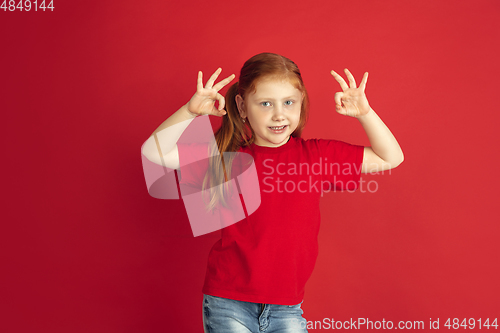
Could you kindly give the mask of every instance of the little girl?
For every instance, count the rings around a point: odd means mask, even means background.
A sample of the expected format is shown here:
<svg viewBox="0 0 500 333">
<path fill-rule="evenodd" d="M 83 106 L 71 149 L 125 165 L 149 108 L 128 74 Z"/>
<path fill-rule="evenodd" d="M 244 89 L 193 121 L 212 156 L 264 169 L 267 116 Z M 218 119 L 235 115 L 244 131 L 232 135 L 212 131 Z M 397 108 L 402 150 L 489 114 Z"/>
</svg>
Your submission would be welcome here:
<svg viewBox="0 0 500 333">
<path fill-rule="evenodd" d="M 370 106 L 364 92 L 369 75 L 365 73 L 358 87 L 350 71 L 345 69 L 349 85 L 338 73 L 330 72 L 343 90 L 335 94 L 335 109 L 340 114 L 357 118 L 369 138 L 371 146 L 365 147 L 334 140 L 313 139 L 305 140 L 300 137 L 309 112 L 309 100 L 299 69 L 290 59 L 277 54 L 261 53 L 246 61 L 240 72 L 239 81 L 231 85 L 225 98 L 218 92 L 235 78 L 234 74 L 215 84 L 221 71 L 219 67 L 203 87 L 202 72 L 198 73 L 197 90 L 189 102 L 167 119 L 144 144 L 142 152 L 149 160 L 176 170 L 188 153 L 189 145 L 176 144 L 178 139 L 193 118 L 202 115 L 222 116 L 222 124 L 215 134 L 215 140 L 219 151 L 246 153 L 252 156 L 257 171 L 261 200 L 257 210 L 240 221 L 222 229 L 222 237 L 210 251 L 203 293 L 203 320 L 205 332 L 307 332 L 302 306 L 305 285 L 313 270 L 318 252 L 317 238 L 320 224 L 319 199 L 328 190 L 354 190 L 359 186 L 360 174 L 394 168 L 403 161 L 403 153 L 396 139 Z M 212 202 L 223 201 L 223 194 L 212 192 Z M 203 173 L 209 174 L 209 170 L 216 165 L 207 161 Z M 230 175 L 231 161 L 226 160 L 223 167 Z M 160 138 L 155 135 L 160 131 L 169 133 Z M 203 186 L 208 187 L 210 183 L 205 176 Z M 180 182 L 187 178 L 181 171 Z"/>
</svg>

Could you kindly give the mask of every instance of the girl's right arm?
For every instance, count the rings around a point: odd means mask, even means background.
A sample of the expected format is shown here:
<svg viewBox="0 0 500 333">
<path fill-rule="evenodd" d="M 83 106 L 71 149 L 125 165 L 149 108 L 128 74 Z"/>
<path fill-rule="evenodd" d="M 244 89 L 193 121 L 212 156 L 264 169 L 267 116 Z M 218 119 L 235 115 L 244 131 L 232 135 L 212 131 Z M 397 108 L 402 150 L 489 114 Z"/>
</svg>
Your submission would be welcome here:
<svg viewBox="0 0 500 333">
<path fill-rule="evenodd" d="M 197 90 L 189 102 L 182 107 L 163 122 L 152 134 L 146 141 L 143 147 L 142 152 L 150 161 L 168 168 L 175 169 L 179 169 L 179 157 L 176 143 L 184 131 L 195 117 L 199 115 L 209 115 L 222 116 L 227 113 L 224 109 L 225 103 L 224 97 L 218 91 L 234 79 L 234 74 L 214 85 L 215 81 L 221 72 L 222 68 L 218 68 L 214 74 L 209 79 L 204 88 L 202 81 L 202 72 L 198 71 Z M 215 101 L 218 101 L 218 108 L 215 108 Z"/>
</svg>

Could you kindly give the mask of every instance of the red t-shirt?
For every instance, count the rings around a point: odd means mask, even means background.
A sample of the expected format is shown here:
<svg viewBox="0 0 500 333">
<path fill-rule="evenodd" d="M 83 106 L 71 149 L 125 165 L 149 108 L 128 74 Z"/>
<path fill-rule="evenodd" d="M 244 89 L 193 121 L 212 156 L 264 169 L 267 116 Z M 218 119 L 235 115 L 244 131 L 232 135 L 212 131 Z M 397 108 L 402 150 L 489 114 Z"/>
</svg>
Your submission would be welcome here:
<svg viewBox="0 0 500 333">
<path fill-rule="evenodd" d="M 253 157 L 258 176 L 262 203 L 256 211 L 242 220 L 221 230 L 221 239 L 214 244 L 209 255 L 205 281 L 202 292 L 210 295 L 242 301 L 271 304 L 292 305 L 300 303 L 303 299 L 305 285 L 313 270 L 318 252 L 318 243 L 317 238 L 320 225 L 319 200 L 325 190 L 354 190 L 358 187 L 364 147 L 335 140 L 311 139 L 307 140 L 291 137 L 286 144 L 275 148 L 253 145 L 241 148 L 240 152 L 248 153 Z M 199 166 L 195 172 L 181 175 L 181 183 L 201 182 L 207 169 Z M 181 165 L 188 164 L 187 156 L 193 156 L 189 145 L 178 144 L 179 157 Z M 200 149 L 202 154 L 207 149 Z"/>
</svg>

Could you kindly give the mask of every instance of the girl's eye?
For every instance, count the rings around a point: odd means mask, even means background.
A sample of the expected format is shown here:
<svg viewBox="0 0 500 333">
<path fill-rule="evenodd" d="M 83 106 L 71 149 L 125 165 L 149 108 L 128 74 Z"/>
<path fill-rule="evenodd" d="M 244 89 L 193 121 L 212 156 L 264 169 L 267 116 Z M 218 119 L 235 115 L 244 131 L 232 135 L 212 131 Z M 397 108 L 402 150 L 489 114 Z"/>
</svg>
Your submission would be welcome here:
<svg viewBox="0 0 500 333">
<path fill-rule="evenodd" d="M 272 104 L 269 102 L 262 102 L 261 105 L 265 106 L 269 106 Z"/>
<path fill-rule="evenodd" d="M 293 104 L 294 102 L 291 100 L 288 101 L 287 102 L 286 100 L 285 105 L 289 105 L 288 106 Z"/>
</svg>

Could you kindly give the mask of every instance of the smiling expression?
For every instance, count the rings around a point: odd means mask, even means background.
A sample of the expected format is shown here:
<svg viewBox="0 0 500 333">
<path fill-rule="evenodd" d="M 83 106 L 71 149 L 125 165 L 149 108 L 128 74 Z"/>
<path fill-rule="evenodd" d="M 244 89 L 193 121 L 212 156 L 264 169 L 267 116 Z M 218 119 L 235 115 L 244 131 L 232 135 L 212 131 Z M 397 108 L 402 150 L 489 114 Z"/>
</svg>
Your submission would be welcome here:
<svg viewBox="0 0 500 333">
<path fill-rule="evenodd" d="M 291 83 L 286 80 L 268 79 L 262 79 L 257 82 L 255 92 L 247 94 L 244 101 L 239 94 L 235 97 L 241 117 L 246 119 L 250 124 L 254 132 L 256 145 L 270 147 L 278 147 L 286 143 L 299 124 L 303 95 L 301 91 L 294 87 Z"/>
</svg>

